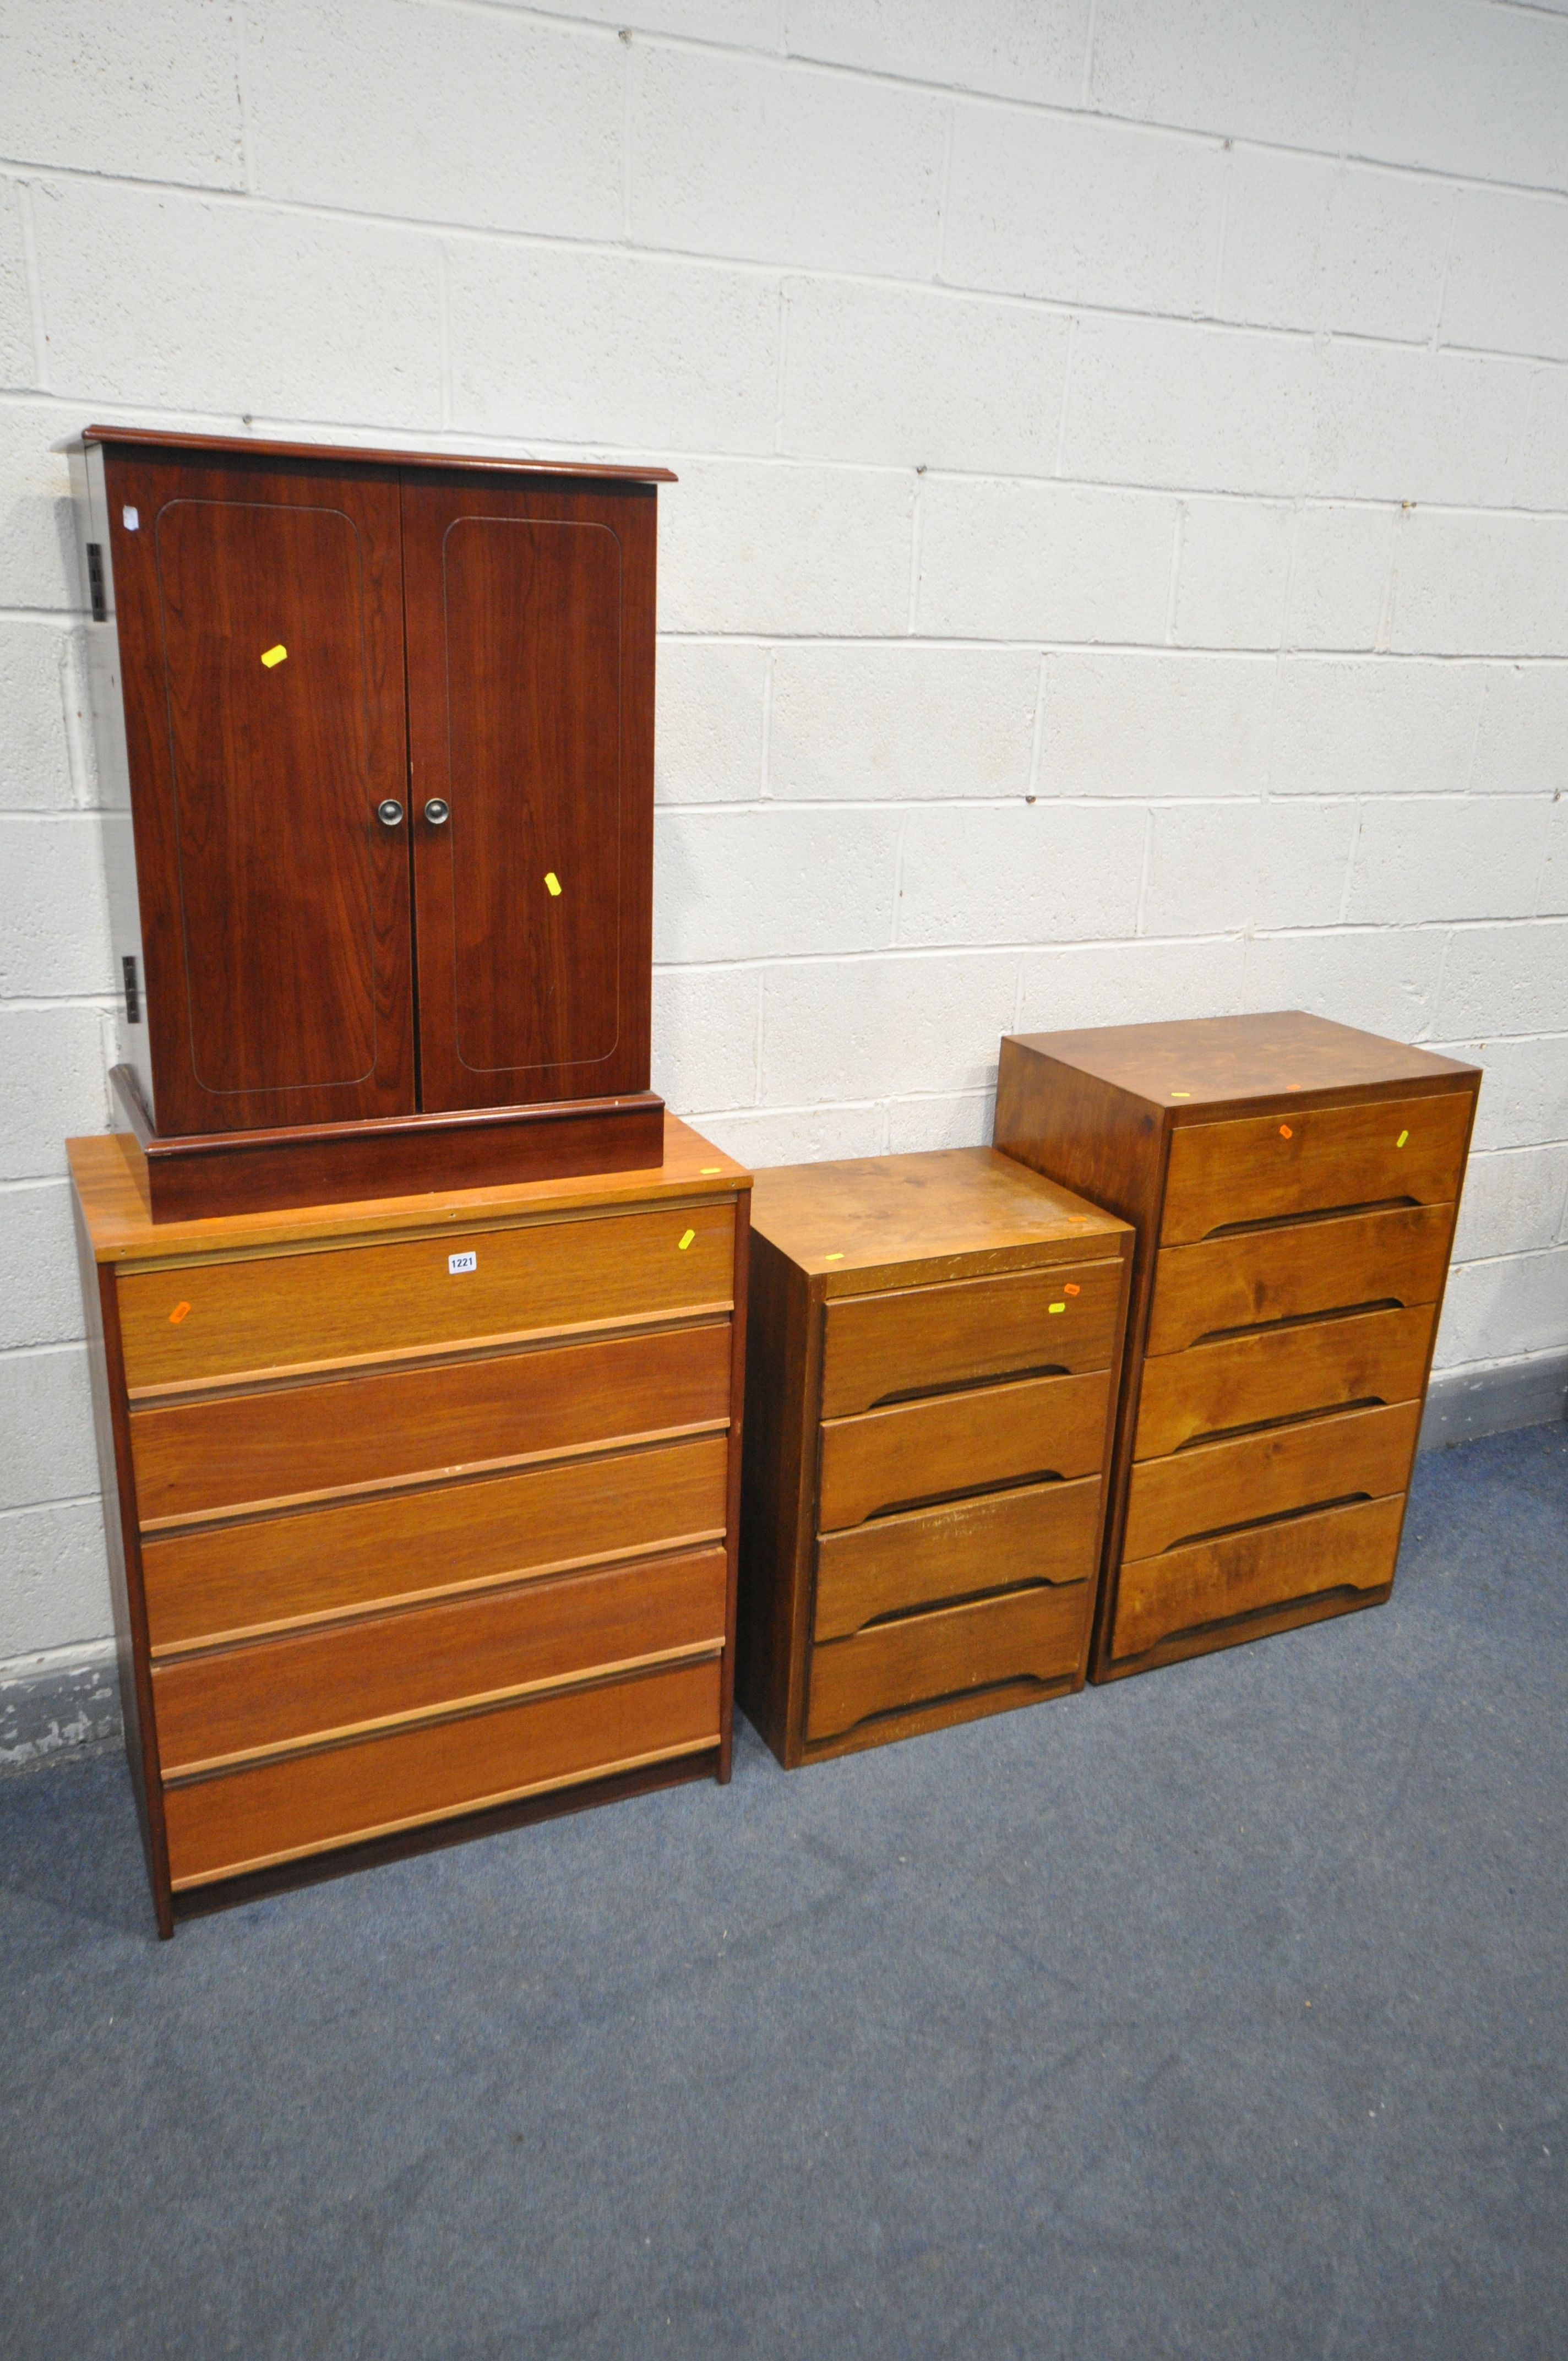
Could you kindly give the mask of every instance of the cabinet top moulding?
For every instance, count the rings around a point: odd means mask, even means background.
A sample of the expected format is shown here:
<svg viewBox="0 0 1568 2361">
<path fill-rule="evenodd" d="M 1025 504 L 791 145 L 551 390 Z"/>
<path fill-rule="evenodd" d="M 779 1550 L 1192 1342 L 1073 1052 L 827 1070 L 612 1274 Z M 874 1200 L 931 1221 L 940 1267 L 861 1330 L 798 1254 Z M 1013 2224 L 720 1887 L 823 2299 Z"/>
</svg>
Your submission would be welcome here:
<svg viewBox="0 0 1568 2361">
<path fill-rule="evenodd" d="M 93 444 L 323 462 L 337 467 L 354 464 L 512 474 L 545 474 L 581 480 L 608 480 L 657 485 L 679 480 L 671 470 L 659 467 L 634 467 L 595 462 L 409 450 L 263 440 L 247 436 L 216 436 L 93 423 L 53 447 L 61 451 Z"/>
</svg>

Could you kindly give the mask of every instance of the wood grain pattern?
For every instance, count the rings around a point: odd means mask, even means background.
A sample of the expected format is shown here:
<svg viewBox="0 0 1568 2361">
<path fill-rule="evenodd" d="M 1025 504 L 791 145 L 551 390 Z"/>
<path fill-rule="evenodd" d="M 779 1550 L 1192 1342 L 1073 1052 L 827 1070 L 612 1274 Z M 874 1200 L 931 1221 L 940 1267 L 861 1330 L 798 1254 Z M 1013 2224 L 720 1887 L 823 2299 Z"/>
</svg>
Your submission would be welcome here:
<svg viewBox="0 0 1568 2361">
<path fill-rule="evenodd" d="M 1196 1441 L 1216 1437 L 1232 1430 L 1357 1403 L 1395 1403 L 1415 1398 L 1421 1392 L 1435 1320 L 1433 1307 L 1419 1306 L 1267 1329 L 1151 1359 L 1145 1366 L 1135 1444 L 1138 1460 L 1165 1455 Z"/>
<path fill-rule="evenodd" d="M 1319 1093 L 1362 1097 L 1394 1095 L 1414 1084 L 1438 1091 L 1473 1085 L 1477 1069 L 1429 1050 L 1413 1048 L 1298 1010 L 1116 1026 L 1014 1037 L 1025 1050 L 1071 1067 L 1091 1081 L 1132 1094 L 1154 1108 L 1174 1110 L 1182 1121 L 1207 1120 L 1253 1101 L 1299 1100 L 1305 1106 Z"/>
<path fill-rule="evenodd" d="M 1405 1491 L 1420 1424 L 1421 1404 L 1414 1400 L 1402 1405 L 1351 1411 L 1193 1449 L 1166 1459 L 1141 1462 L 1132 1470 L 1124 1556 L 1131 1562 L 1265 1518 L 1365 1496 L 1374 1499 Z"/>
<path fill-rule="evenodd" d="M 397 477 L 383 468 L 109 446 L 106 482 L 158 1128 L 171 1136 L 406 1114 L 415 1110 L 410 891 L 406 833 L 376 818 L 378 803 L 408 795 L 402 685 L 402 580 Z M 264 666 L 262 653 L 280 643 L 287 660 Z"/>
<path fill-rule="evenodd" d="M 412 1598 L 499 1583 L 587 1561 L 718 1539 L 725 1532 L 729 1437 L 713 1435 L 285 1514 L 148 1538 L 142 1545 L 148 1635 L 153 1654 L 395 1604 Z"/>
<path fill-rule="evenodd" d="M 651 952 L 655 493 L 644 484 L 584 489 L 430 475 L 403 485 L 411 773 L 415 809 L 434 796 L 451 807 L 445 824 L 414 823 L 422 1104 L 428 1108 L 466 1107 L 645 1090 L 648 1081 Z"/>
<path fill-rule="evenodd" d="M 811 1655 L 806 1729 L 811 1739 L 835 1736 L 872 1716 L 1025 1676 L 1041 1683 L 1072 1677 L 1080 1662 L 1088 1585 L 1031 1589 L 907 1618 L 817 1646 Z"/>
<path fill-rule="evenodd" d="M 1093 1576 L 1102 1487 L 1097 1475 L 1069 1482 L 1023 1488 L 934 1510 L 881 1519 L 846 1532 L 823 1535 L 818 1543 L 813 1631 L 817 1642 L 848 1636 L 876 1619 L 1025 1584 L 1085 1583 Z"/>
<path fill-rule="evenodd" d="M 819 1483 L 820 1531 L 856 1525 L 876 1513 L 938 1500 L 941 1496 L 1051 1475 L 1066 1479 L 1100 1471 L 1110 1378 L 1102 1372 L 1006 1384 L 920 1401 L 823 1425 Z"/>
<path fill-rule="evenodd" d="M 1146 1345 L 1150 1356 L 1179 1351 L 1215 1333 L 1376 1303 L 1409 1306 L 1436 1303 L 1446 1274 L 1455 1208 L 1446 1204 L 1321 1220 L 1159 1251 Z"/>
<path fill-rule="evenodd" d="M 1404 1199 L 1421 1205 L 1450 1202 L 1458 1191 L 1472 1106 L 1468 1090 L 1441 1095 L 1277 1112 L 1238 1122 L 1183 1125 L 1173 1134 L 1160 1232 L 1164 1244 L 1199 1241 L 1224 1225 Z"/>
<path fill-rule="evenodd" d="M 558 1692 L 171 1786 L 166 1797 L 173 1883 L 177 1889 L 674 1756 L 718 1744 L 722 1670 L 713 1660 L 562 1693 Z"/>
<path fill-rule="evenodd" d="M 96 1258 L 131 1266 L 229 1257 L 346 1241 L 372 1245 L 400 1235 L 434 1235 L 452 1225 L 488 1226 L 564 1213 L 582 1215 L 679 1199 L 723 1200 L 751 1184 L 746 1169 L 667 1113 L 663 1122 L 663 1154 L 644 1169 L 458 1186 L 413 1195 L 388 1196 L 154 1224 L 138 1185 L 130 1144 L 120 1135 L 66 1142 L 72 1178 L 84 1210 Z"/>
<path fill-rule="evenodd" d="M 286 1638 L 245 1644 L 155 1665 L 153 1687 L 160 1757 L 166 1777 L 229 1757 L 288 1747 L 311 1739 L 613 1667 L 725 1645 L 726 1564 L 722 1548 L 658 1558 L 450 1598 Z"/>
<path fill-rule="evenodd" d="M 136 1389 L 172 1389 L 225 1375 L 314 1369 L 374 1355 L 453 1348 L 594 1323 L 729 1306 L 734 1269 L 734 1205 L 704 1203 L 586 1220 L 560 1218 L 497 1228 L 454 1226 L 437 1236 L 247 1261 L 225 1260 L 121 1276 L 119 1289 L 129 1383 Z M 453 1275 L 449 1257 L 474 1252 L 477 1268 Z"/>
<path fill-rule="evenodd" d="M 727 1321 L 594 1343 L 524 1351 L 487 1359 L 224 1396 L 132 1412 L 131 1433 L 143 1528 L 243 1506 L 271 1505 L 360 1486 L 454 1474 L 460 1470 L 729 1420 L 729 1335 Z"/>
<path fill-rule="evenodd" d="M 1160 1642 L 1195 1633 L 1207 1625 L 1297 1599 L 1340 1589 L 1368 1591 L 1386 1587 L 1393 1579 L 1405 1503 L 1400 1494 L 1276 1523 L 1122 1565 L 1117 1590 L 1113 1652 L 1119 1659 L 1141 1654 Z"/>
<path fill-rule="evenodd" d="M 1123 1263 L 1118 1259 L 1059 1265 L 994 1278 L 832 1301 L 827 1305 L 822 1414 L 831 1419 L 864 1411 L 892 1397 L 952 1387 L 1012 1372 L 1080 1373 L 1110 1366 L 1121 1309 Z"/>
</svg>

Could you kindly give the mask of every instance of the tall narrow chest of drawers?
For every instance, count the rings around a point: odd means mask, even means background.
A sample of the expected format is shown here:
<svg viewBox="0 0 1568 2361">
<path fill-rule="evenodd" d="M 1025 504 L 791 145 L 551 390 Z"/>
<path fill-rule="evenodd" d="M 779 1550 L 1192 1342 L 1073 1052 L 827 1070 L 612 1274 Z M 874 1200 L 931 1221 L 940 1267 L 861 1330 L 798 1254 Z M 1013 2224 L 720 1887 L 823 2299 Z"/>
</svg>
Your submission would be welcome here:
<svg viewBox="0 0 1568 2361">
<path fill-rule="evenodd" d="M 985 1148 L 778 1169 L 757 1175 L 754 1192 L 738 1693 L 745 1711 L 788 1767 L 1068 1692 L 1083 1682 L 1132 1241 L 1126 1224 Z"/>
<path fill-rule="evenodd" d="M 1392 1583 L 1480 1077 L 1477 1069 L 1299 1012 L 1019 1037 L 1003 1042 L 995 1137 L 1005 1153 L 1116 1208 L 1137 1230 L 1133 1292 L 1091 1677 L 1111 1678 L 1383 1601 Z"/>
<path fill-rule="evenodd" d="M 662 1165 L 641 1172 L 153 1225 L 119 1138 L 71 1142 L 127 1731 L 160 1932 L 184 1909 L 299 1871 L 315 1856 L 426 1840 L 700 1773 L 729 1776 L 749 1175 L 670 1118 Z"/>
</svg>

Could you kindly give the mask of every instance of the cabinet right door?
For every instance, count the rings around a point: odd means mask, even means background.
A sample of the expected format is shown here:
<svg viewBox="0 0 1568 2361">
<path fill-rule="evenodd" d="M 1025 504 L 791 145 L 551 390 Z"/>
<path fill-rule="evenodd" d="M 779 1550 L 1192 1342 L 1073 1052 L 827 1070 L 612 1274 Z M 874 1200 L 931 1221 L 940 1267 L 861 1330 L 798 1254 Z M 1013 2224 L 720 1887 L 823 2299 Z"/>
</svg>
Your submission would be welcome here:
<svg viewBox="0 0 1568 2361">
<path fill-rule="evenodd" d="M 544 478 L 405 476 L 402 490 L 422 1108 L 431 1111 L 595 1098 L 648 1088 L 651 932 L 655 491 L 649 486 L 587 489 Z"/>
</svg>

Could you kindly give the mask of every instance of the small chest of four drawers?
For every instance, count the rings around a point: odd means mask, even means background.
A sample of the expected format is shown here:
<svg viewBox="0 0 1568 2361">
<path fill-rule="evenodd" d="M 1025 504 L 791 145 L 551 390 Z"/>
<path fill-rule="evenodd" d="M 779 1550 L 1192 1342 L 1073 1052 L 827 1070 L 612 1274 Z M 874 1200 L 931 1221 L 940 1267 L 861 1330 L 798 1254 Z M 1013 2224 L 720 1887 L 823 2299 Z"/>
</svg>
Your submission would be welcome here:
<svg viewBox="0 0 1568 2361">
<path fill-rule="evenodd" d="M 753 1208 L 739 1686 L 743 1707 L 782 1761 L 792 1765 L 1064 1693 L 1084 1678 L 1131 1246 L 1128 1226 L 988 1149 L 972 1149 L 772 1170 L 756 1177 Z"/>
</svg>

